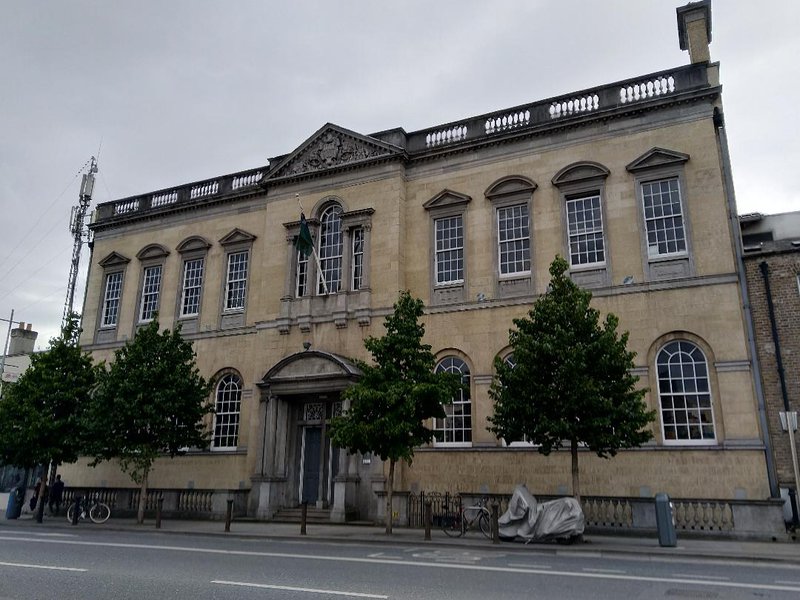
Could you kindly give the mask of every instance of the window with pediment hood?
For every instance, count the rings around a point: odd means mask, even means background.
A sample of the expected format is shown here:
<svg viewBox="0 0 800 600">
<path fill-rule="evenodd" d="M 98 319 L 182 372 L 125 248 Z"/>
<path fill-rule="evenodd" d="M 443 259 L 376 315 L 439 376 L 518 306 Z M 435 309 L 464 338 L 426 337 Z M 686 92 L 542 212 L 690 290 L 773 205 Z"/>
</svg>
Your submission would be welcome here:
<svg viewBox="0 0 800 600">
<path fill-rule="evenodd" d="M 102 285 L 96 330 L 95 341 L 99 343 L 116 341 L 117 335 L 117 327 L 119 322 L 125 271 L 130 259 L 116 252 L 112 252 L 97 263 L 103 269 Z"/>
<path fill-rule="evenodd" d="M 565 254 L 569 261 L 571 278 L 579 285 L 587 288 L 607 286 L 611 281 L 605 224 L 605 181 L 611 171 L 599 163 L 588 161 L 580 161 L 564 167 L 553 177 L 552 182 L 559 190 L 562 202 L 562 219 L 564 223 Z"/>
<path fill-rule="evenodd" d="M 431 220 L 430 242 L 431 246 L 431 305 L 463 302 L 466 298 L 466 290 L 467 278 L 465 220 L 467 206 L 471 200 L 470 196 L 445 189 L 425 203 L 423 207 L 429 212 Z"/>
<path fill-rule="evenodd" d="M 223 290 L 221 296 L 221 318 L 220 325 L 221 329 L 244 326 L 246 322 L 246 312 L 250 270 L 251 270 L 252 248 L 256 236 L 240 229 L 236 228 L 221 239 L 220 243 L 225 249 Z"/>
<path fill-rule="evenodd" d="M 312 313 L 317 317 L 332 316 L 338 327 L 346 327 L 348 318 L 355 316 L 361 326 L 369 323 L 371 221 L 374 208 L 348 210 L 342 198 L 328 195 L 319 201 L 306 219 L 315 254 L 305 254 L 297 249 L 297 242 L 301 228 L 301 221 L 285 222 L 287 247 L 287 266 L 279 329 L 280 333 L 288 333 L 290 326 L 295 318 L 303 331 L 310 330 L 310 317 Z"/>
<path fill-rule="evenodd" d="M 688 214 L 689 192 L 686 185 L 685 164 L 690 158 L 688 154 L 661 148 L 653 148 L 625 167 L 634 175 L 642 231 L 641 240 L 643 262 L 648 280 L 661 280 L 688 277 L 694 275 L 694 262 L 692 253 L 691 230 Z"/>
<path fill-rule="evenodd" d="M 177 299 L 178 303 L 176 313 L 184 333 L 192 333 L 198 331 L 198 321 L 201 309 L 203 286 L 206 270 L 206 261 L 208 250 L 212 244 L 200 236 L 192 236 L 181 242 L 176 249 L 181 254 L 182 266 L 179 293 Z"/>
<path fill-rule="evenodd" d="M 165 262 L 169 252 L 165 247 L 159 244 L 149 244 L 137 253 L 137 258 L 140 262 L 141 268 L 139 291 L 137 306 L 137 326 L 148 323 L 155 317 L 159 310 L 164 267 Z"/>
<path fill-rule="evenodd" d="M 518 176 L 507 176 L 493 183 L 485 192 L 485 197 L 492 203 L 493 217 L 493 252 L 495 268 L 495 296 L 500 298 L 530 294 L 532 289 L 532 201 L 533 193 L 538 187 L 536 183 L 526 177 Z"/>
</svg>

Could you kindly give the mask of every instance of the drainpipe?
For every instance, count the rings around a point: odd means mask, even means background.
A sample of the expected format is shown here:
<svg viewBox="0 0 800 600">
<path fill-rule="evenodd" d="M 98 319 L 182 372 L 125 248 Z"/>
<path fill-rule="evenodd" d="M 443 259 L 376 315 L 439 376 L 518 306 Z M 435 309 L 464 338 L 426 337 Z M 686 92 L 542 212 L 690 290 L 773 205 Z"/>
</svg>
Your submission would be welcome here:
<svg viewBox="0 0 800 600">
<path fill-rule="evenodd" d="M 800 484 L 797 469 L 797 457 L 792 424 L 789 418 L 790 408 L 785 379 L 785 371 L 783 367 L 779 338 L 769 278 L 769 268 L 766 261 L 762 261 L 759 266 L 764 283 L 772 337 L 775 350 L 776 363 L 784 409 L 787 414 L 787 422 L 793 461 L 793 467 L 795 479 L 795 489 L 789 489 L 789 494 L 794 526 L 798 527 L 798 512 L 796 500 L 797 489 Z"/>
<path fill-rule="evenodd" d="M 738 219 L 727 138 L 724 123 L 724 116 L 720 107 L 715 107 L 713 118 L 720 154 L 728 207 L 729 222 L 737 265 L 737 272 L 748 341 L 749 352 L 751 357 L 755 390 L 758 407 L 758 415 L 764 446 L 765 457 L 770 494 L 771 498 L 779 498 L 780 494 L 777 479 L 777 475 L 768 427 L 760 367 L 756 350 L 755 337 L 741 243 L 741 231 Z"/>
</svg>

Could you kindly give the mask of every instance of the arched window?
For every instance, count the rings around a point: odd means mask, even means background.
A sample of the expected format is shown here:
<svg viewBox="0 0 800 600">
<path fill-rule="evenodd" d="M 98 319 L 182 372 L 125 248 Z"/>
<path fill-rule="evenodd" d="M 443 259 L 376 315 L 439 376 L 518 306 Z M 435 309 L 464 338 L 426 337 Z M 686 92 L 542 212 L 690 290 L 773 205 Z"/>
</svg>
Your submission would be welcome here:
<svg viewBox="0 0 800 600">
<path fill-rule="evenodd" d="M 242 390 L 242 381 L 238 375 L 230 373 L 223 376 L 217 385 L 216 390 L 215 413 L 214 418 L 212 447 L 216 449 L 223 449 L 236 448 L 238 444 L 238 439 Z"/>
<path fill-rule="evenodd" d="M 343 246 L 342 209 L 339 205 L 332 204 L 323 211 L 320 218 L 319 254 L 321 271 L 318 286 L 318 293 L 323 294 L 327 285 L 327 293 L 334 293 L 339 291 L 341 286 Z"/>
<path fill-rule="evenodd" d="M 656 363 L 659 395 L 664 439 L 665 443 L 708 443 L 715 440 L 715 435 L 710 384 L 706 357 L 699 347 L 688 341 L 682 340 L 667 343 L 658 353 Z"/>
<path fill-rule="evenodd" d="M 447 356 L 436 365 L 435 372 L 444 372 L 457 373 L 461 375 L 461 380 L 465 387 L 460 390 L 449 405 L 445 407 L 446 416 L 444 419 L 436 418 L 434 425 L 434 433 L 437 444 L 470 444 L 472 440 L 471 434 L 472 424 L 470 387 L 470 373 L 469 368 L 465 362 L 456 356 Z"/>
</svg>

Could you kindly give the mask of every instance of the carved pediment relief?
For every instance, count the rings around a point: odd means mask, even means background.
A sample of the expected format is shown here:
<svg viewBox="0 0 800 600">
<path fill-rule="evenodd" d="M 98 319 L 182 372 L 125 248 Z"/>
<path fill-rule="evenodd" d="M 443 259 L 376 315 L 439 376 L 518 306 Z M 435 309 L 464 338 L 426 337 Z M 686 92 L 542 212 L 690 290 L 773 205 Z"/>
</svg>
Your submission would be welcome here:
<svg viewBox="0 0 800 600">
<path fill-rule="evenodd" d="M 326 170 L 379 158 L 401 155 L 401 149 L 372 138 L 367 137 L 331 124 L 327 124 L 311 137 L 294 152 L 285 157 L 267 178 L 272 179 L 295 176 Z"/>
<path fill-rule="evenodd" d="M 610 173 L 609 169 L 601 164 L 590 161 L 580 161 L 569 165 L 563 168 L 553 177 L 552 182 L 556 187 L 564 185 L 599 179 L 605 179 Z"/>
<path fill-rule="evenodd" d="M 224 246 L 240 243 L 252 243 L 256 238 L 256 236 L 238 228 L 236 228 L 219 240 L 219 243 Z"/>
<path fill-rule="evenodd" d="M 668 166 L 678 166 L 688 161 L 690 157 L 688 154 L 656 147 L 650 150 L 626 166 L 626 169 L 631 172 L 635 172 L 647 169 Z"/>
<path fill-rule="evenodd" d="M 509 176 L 501 179 L 492 184 L 485 192 L 485 196 L 490 200 L 495 200 L 505 198 L 509 196 L 531 194 L 537 189 L 538 185 L 533 181 L 527 178 L 519 176 Z"/>
<path fill-rule="evenodd" d="M 191 236 L 182 241 L 175 249 L 180 253 L 184 253 L 198 251 L 205 251 L 212 245 L 205 238 L 198 236 Z"/>
<path fill-rule="evenodd" d="M 448 189 L 444 189 L 422 205 L 427 210 L 451 207 L 454 206 L 465 205 L 471 201 L 472 197 Z"/>
<path fill-rule="evenodd" d="M 130 259 L 114 251 L 113 251 L 97 263 L 102 267 L 106 268 L 118 266 L 123 266 L 130 262 Z"/>
<path fill-rule="evenodd" d="M 146 246 L 139 251 L 136 256 L 140 261 L 163 258 L 169 255 L 169 251 L 162 245 L 153 243 Z"/>
</svg>

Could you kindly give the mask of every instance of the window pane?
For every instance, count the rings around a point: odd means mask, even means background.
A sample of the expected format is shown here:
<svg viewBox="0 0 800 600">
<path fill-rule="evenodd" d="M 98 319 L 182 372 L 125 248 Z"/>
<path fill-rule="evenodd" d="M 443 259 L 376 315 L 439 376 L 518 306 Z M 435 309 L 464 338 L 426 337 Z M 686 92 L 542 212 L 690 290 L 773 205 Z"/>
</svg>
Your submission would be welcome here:
<svg viewBox="0 0 800 600">
<path fill-rule="evenodd" d="M 499 271 L 501 275 L 524 273 L 530 272 L 530 243 L 529 216 L 527 203 L 497 209 L 498 245 Z"/>
<path fill-rule="evenodd" d="M 568 218 L 568 230 L 571 266 L 576 266 L 594 264 L 601 264 L 605 262 L 601 202 L 599 194 L 594 194 L 589 196 L 567 200 L 566 207 Z"/>
<path fill-rule="evenodd" d="M 109 273 L 106 277 L 105 296 L 104 295 L 103 309 L 102 326 L 113 326 L 117 324 L 118 313 L 122 287 L 122 272 Z"/>
<path fill-rule="evenodd" d="M 240 377 L 230 374 L 223 377 L 217 386 L 213 432 L 213 448 L 235 448 L 238 443 L 238 437 L 242 388 Z"/>
<path fill-rule="evenodd" d="M 142 322 L 152 320 L 158 308 L 158 304 L 162 270 L 161 265 L 145 268 L 143 278 L 141 297 L 141 303 L 139 320 Z"/>
<path fill-rule="evenodd" d="M 248 251 L 229 254 L 228 259 L 225 310 L 240 310 L 245 308 L 245 301 L 247 278 L 249 255 Z"/>
<path fill-rule="evenodd" d="M 445 407 L 446 419 L 435 419 L 434 428 L 435 439 L 439 442 L 452 443 L 471 443 L 471 398 L 469 389 L 470 375 L 469 369 L 465 362 L 454 356 L 450 356 L 439 362 L 435 368 L 435 372 L 444 372 L 459 373 L 465 386 L 453 399 L 452 403 Z"/>
<path fill-rule="evenodd" d="M 680 197 L 678 178 L 673 178 L 660 181 L 642 183 L 642 194 L 648 243 L 648 253 L 650 257 L 674 254 L 680 254 L 686 252 L 686 243 Z"/>
<path fill-rule="evenodd" d="M 436 260 L 436 284 L 442 284 L 459 282 L 463 281 L 463 228 L 462 215 L 435 220 Z"/>
<path fill-rule="evenodd" d="M 326 289 L 328 293 L 335 293 L 339 291 L 341 286 L 342 252 L 343 241 L 341 216 L 342 210 L 339 205 L 331 205 L 322 214 L 319 247 L 319 254 L 321 270 L 318 279 L 318 293 L 325 293 Z"/>
<path fill-rule="evenodd" d="M 181 306 L 181 316 L 193 316 L 199 314 L 200 304 L 200 295 L 202 287 L 204 268 L 204 258 L 185 261 L 184 266 L 182 295 Z"/>
</svg>

